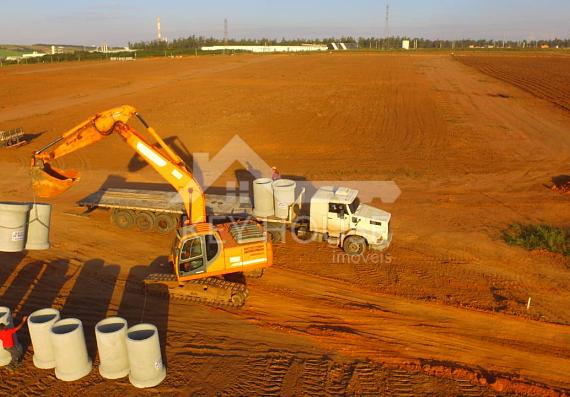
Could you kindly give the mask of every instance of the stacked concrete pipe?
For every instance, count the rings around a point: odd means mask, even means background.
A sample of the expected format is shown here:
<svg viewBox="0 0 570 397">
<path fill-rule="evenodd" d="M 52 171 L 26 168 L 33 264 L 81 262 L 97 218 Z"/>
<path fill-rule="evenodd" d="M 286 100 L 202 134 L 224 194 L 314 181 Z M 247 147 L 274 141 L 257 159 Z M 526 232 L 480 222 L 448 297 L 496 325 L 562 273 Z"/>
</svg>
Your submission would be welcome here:
<svg viewBox="0 0 570 397">
<path fill-rule="evenodd" d="M 7 252 L 20 252 L 24 250 L 28 221 L 28 217 L 31 206 L 27 203 L 4 202 L 0 202 L 0 251 Z"/>
<path fill-rule="evenodd" d="M 56 367 L 55 357 L 50 336 L 51 329 L 56 322 L 60 320 L 60 314 L 58 310 L 51 308 L 45 308 L 36 311 L 29 315 L 27 322 L 33 349 L 34 352 L 33 359 L 34 366 L 41 369 L 51 369 Z"/>
<path fill-rule="evenodd" d="M 34 203 L 31 207 L 29 214 L 28 229 L 27 231 L 25 249 L 28 250 L 46 250 L 50 248 L 49 236 L 51 215 L 51 205 L 42 203 Z"/>
</svg>

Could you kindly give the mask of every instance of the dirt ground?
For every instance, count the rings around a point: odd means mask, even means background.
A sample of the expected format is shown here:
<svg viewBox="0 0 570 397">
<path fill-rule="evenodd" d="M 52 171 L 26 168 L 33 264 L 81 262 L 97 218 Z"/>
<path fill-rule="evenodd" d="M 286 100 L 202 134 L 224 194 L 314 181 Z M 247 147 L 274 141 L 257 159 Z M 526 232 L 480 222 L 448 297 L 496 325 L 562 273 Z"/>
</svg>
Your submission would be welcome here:
<svg viewBox="0 0 570 397">
<path fill-rule="evenodd" d="M 394 180 L 403 192 L 395 203 L 372 202 L 391 213 L 394 239 L 387 254 L 344 264 L 339 250 L 320 243 L 305 245 L 291 241 L 275 247 L 275 265 L 259 280 L 249 281 L 250 297 L 242 310 L 225 310 L 144 295 L 140 281 L 163 264 L 173 237 L 119 230 L 108 223 L 108 214 L 100 210 L 84 216 L 74 203 L 102 186 L 117 187 L 163 183 L 150 167 L 133 167 L 133 153 L 115 137 L 67 157 L 59 165 L 82 170 L 82 181 L 53 202 L 52 250 L 21 255 L 0 253 L 0 304 L 12 307 L 20 316 L 50 305 L 61 309 L 64 316 L 83 320 L 91 357 L 97 357 L 93 327 L 102 317 L 119 314 L 133 324 L 143 321 L 158 325 L 169 373 L 162 385 L 143 394 L 153 395 L 376 396 L 454 396 L 563 395 L 570 390 L 570 261 L 560 256 L 508 247 L 501 239 L 501 231 L 512 222 L 568 224 L 569 199 L 543 187 L 553 178 L 570 172 L 570 114 L 560 106 L 509 83 L 524 76 L 494 78 L 447 55 L 317 54 L 313 55 L 225 56 L 139 60 L 129 63 L 76 63 L 0 68 L 0 130 L 24 126 L 32 144 L 0 152 L 0 201 L 33 200 L 28 174 L 30 153 L 96 112 L 123 104 L 133 104 L 164 137 L 177 137 L 193 152 L 217 153 L 236 133 L 270 164 L 278 166 L 283 173 L 312 180 Z M 31 347 L 27 349 L 24 366 L 14 375 L 0 368 L 0 395 L 141 395 L 126 380 L 104 381 L 95 370 L 86 378 L 72 383 L 58 382 L 52 372 L 33 368 Z M 544 71 L 533 75 L 547 90 L 550 67 L 570 78 L 570 68 L 559 68 L 559 57 L 524 57 L 524 67 Z M 218 182 L 229 181 L 242 166 L 236 163 Z M 467 64 L 489 63 L 471 56 Z M 29 344 L 26 329 L 20 339 Z M 569 98 L 567 85 L 559 88 Z M 527 73 L 513 67 L 514 74 Z"/>
</svg>

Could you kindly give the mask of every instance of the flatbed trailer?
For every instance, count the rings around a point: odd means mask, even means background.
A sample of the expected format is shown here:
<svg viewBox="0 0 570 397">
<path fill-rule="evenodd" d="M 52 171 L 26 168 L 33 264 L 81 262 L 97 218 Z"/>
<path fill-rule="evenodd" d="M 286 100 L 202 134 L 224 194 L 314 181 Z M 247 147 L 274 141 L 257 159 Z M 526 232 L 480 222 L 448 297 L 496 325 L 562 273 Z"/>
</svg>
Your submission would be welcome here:
<svg viewBox="0 0 570 397">
<path fill-rule="evenodd" d="M 175 230 L 185 212 L 184 206 L 178 193 L 165 191 L 138 189 L 107 188 L 96 191 L 78 202 L 78 206 L 86 208 L 89 212 L 96 209 L 104 209 L 111 210 L 111 222 L 124 229 L 135 227 L 141 231 L 155 231 L 165 234 Z M 211 221 L 229 217 L 240 219 L 250 217 L 252 212 L 251 201 L 248 196 L 240 196 L 209 194 L 205 194 L 207 215 Z"/>
</svg>

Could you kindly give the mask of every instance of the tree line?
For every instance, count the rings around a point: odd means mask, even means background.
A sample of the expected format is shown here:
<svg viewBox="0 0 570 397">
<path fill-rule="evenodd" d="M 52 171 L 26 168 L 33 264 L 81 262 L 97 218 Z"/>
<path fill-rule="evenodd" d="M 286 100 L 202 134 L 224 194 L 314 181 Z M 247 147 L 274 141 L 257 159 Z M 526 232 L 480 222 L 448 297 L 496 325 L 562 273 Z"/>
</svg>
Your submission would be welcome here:
<svg viewBox="0 0 570 397">
<path fill-rule="evenodd" d="M 334 37 L 310 39 L 306 38 L 288 39 L 261 38 L 257 39 L 249 38 L 224 40 L 219 38 L 193 35 L 185 38 L 179 38 L 168 42 L 155 40 L 151 41 L 141 41 L 129 43 L 130 48 L 142 50 L 156 51 L 197 50 L 204 46 L 237 45 L 299 45 L 309 43 L 315 44 L 350 43 L 361 49 L 394 49 L 401 48 L 403 40 L 410 40 L 410 48 L 430 49 L 443 48 L 447 49 L 478 48 L 539 48 L 546 45 L 552 48 L 570 48 L 570 39 L 536 40 L 527 41 L 499 40 L 487 39 L 435 40 L 416 37 L 394 36 L 386 38 L 368 37 Z"/>
</svg>

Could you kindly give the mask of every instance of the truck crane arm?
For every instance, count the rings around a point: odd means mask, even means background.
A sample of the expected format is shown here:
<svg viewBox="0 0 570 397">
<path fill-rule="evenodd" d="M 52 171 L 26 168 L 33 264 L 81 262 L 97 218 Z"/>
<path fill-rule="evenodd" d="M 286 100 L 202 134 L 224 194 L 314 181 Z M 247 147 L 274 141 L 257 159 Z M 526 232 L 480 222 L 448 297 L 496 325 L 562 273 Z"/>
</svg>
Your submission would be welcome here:
<svg viewBox="0 0 570 397">
<path fill-rule="evenodd" d="M 32 185 L 37 197 L 52 197 L 64 192 L 79 180 L 80 174 L 74 170 L 60 170 L 50 165 L 52 161 L 97 142 L 114 133 L 118 134 L 123 140 L 164 178 L 181 196 L 190 223 L 194 224 L 206 222 L 205 196 L 201 188 L 184 162 L 140 116 L 134 107 L 125 105 L 99 113 L 73 128 L 41 149 L 33 153 L 32 160 Z M 142 123 L 151 137 L 157 142 L 158 146 L 152 144 L 136 130 L 127 124 L 132 116 L 136 116 Z"/>
</svg>

